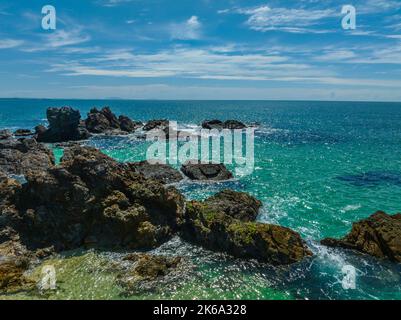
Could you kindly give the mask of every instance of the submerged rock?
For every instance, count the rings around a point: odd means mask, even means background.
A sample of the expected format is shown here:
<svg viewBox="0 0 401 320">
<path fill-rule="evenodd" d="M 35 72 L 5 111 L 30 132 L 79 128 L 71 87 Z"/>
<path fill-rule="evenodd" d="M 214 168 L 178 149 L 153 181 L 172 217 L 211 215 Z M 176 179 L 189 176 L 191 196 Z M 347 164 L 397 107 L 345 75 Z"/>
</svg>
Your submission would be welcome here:
<svg viewBox="0 0 401 320">
<path fill-rule="evenodd" d="M 245 258 L 252 258 L 275 265 L 283 265 L 297 262 L 310 255 L 311 253 L 298 233 L 295 232 L 288 228 L 275 225 L 253 222 L 244 222 L 227 214 L 220 207 L 214 208 L 207 201 L 201 202 L 192 201 L 188 203 L 185 217 L 185 221 L 182 228 L 182 236 L 189 241 L 203 246 L 208 249 L 222 252 L 226 252 L 236 257 Z"/>
<path fill-rule="evenodd" d="M 134 171 L 144 175 L 147 179 L 154 179 L 164 184 L 176 183 L 182 180 L 184 178 L 179 171 L 166 164 L 151 164 L 147 161 L 140 161 L 142 162 L 130 163 L 129 165 Z"/>
<path fill-rule="evenodd" d="M 401 262 L 401 214 L 389 215 L 384 212 L 379 211 L 365 219 L 355 223 L 354 222 L 352 229 L 348 235 L 341 239 L 326 238 L 321 241 L 321 244 L 332 247 L 339 247 L 356 250 L 379 258 L 386 258 L 394 262 Z"/>
<path fill-rule="evenodd" d="M 53 152 L 49 149 L 41 144 L 37 143 L 35 139 L 20 139 L 10 138 L 8 139 L 0 140 L 0 170 L 7 174 L 24 175 L 31 171 L 44 170 L 54 165 L 55 161 Z"/>
<path fill-rule="evenodd" d="M 181 170 L 183 174 L 192 180 L 208 180 L 219 181 L 226 180 L 234 178 L 233 177 L 232 173 L 226 168 L 224 164 L 200 164 L 202 163 L 194 164 L 189 163 L 182 165 Z"/>
<path fill-rule="evenodd" d="M 14 136 L 19 137 L 32 136 L 34 134 L 31 130 L 27 129 L 19 129 L 14 132 Z"/>
<path fill-rule="evenodd" d="M 46 170 L 29 172 L 26 176 L 27 183 L 11 189 L 15 195 L 6 203 L 0 203 L 0 213 L 8 212 L 7 224 L 13 227 L 20 234 L 22 242 L 31 250 L 53 246 L 58 251 L 76 248 L 88 242 L 98 247 L 152 248 L 169 239 L 176 231 L 184 213 L 184 199 L 174 187 L 166 188 L 157 181 L 147 179 L 136 173 L 127 165 L 119 163 L 95 149 L 87 147 L 75 147 L 65 150 L 61 165 L 49 168 Z"/>
<path fill-rule="evenodd" d="M 145 290 L 149 290 L 156 291 L 161 285 L 165 286 L 172 283 L 176 286 L 178 281 L 183 278 L 183 272 L 189 271 L 188 265 L 182 257 L 174 257 L 141 253 L 134 253 L 126 256 L 123 260 L 131 262 L 125 270 L 124 268 L 117 278 L 117 282 L 124 287 L 127 293 L 139 292 Z"/>
<path fill-rule="evenodd" d="M 28 250 L 18 241 L 20 240 L 18 235 L 11 227 L 5 227 L 0 225 L 0 291 L 6 292 L 18 290 L 32 283 L 25 275 L 30 263 L 32 257 Z M 4 199 L 0 201 L 3 202 Z"/>
<path fill-rule="evenodd" d="M 49 123 L 49 127 L 47 129 L 42 126 L 38 126 L 35 128 L 37 140 L 40 142 L 54 143 L 58 142 L 71 141 L 83 140 L 89 138 L 90 136 L 89 132 L 85 128 L 81 126 L 80 121 L 81 116 L 79 111 L 75 110 L 70 107 L 63 107 L 59 108 L 47 108 L 47 118 Z"/>
</svg>

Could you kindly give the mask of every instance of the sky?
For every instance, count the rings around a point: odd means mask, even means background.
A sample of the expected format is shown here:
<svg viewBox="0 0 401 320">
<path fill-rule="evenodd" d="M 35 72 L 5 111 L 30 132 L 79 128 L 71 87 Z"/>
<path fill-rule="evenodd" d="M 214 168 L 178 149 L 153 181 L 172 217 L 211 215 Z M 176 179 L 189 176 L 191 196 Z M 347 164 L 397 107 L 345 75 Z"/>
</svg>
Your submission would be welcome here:
<svg viewBox="0 0 401 320">
<path fill-rule="evenodd" d="M 36 98 L 129 99 L 175 99 L 284 100 L 401 101 L 401 0 L 301 0 L 295 1 L 183 0 L 42 0 L 0 0 L 0 97 Z M 56 10 L 56 30 L 42 29 L 42 7 L 51 4 Z M 356 10 L 356 29 L 343 29 L 343 5 L 352 5 Z"/>
</svg>

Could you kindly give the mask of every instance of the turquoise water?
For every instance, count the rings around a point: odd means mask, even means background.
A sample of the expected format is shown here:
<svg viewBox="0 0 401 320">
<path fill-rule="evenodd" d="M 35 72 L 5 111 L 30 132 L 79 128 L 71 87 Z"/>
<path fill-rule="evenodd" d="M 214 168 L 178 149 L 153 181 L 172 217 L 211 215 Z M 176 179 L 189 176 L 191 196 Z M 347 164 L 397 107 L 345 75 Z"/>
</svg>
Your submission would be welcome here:
<svg viewBox="0 0 401 320">
<path fill-rule="evenodd" d="M 236 119 L 246 122 L 260 122 L 260 127 L 255 136 L 255 170 L 250 176 L 237 177 L 235 181 L 217 184 L 199 184 L 183 183 L 177 186 L 188 198 L 202 199 L 224 188 L 230 188 L 251 193 L 262 201 L 264 205 L 258 219 L 263 222 L 270 222 L 289 227 L 301 233 L 315 254 L 314 258 L 287 268 L 279 269 L 240 262 L 229 258 L 220 261 L 216 258 L 197 261 L 200 269 L 205 271 L 193 283 L 190 290 L 185 289 L 186 295 L 181 295 L 176 292 L 161 293 L 159 297 L 209 298 L 213 297 L 228 298 L 232 297 L 262 299 L 289 298 L 296 299 L 401 299 L 401 266 L 343 250 L 329 249 L 319 245 L 318 241 L 327 236 L 340 237 L 349 231 L 353 222 L 366 217 L 380 209 L 392 214 L 401 210 L 401 103 L 252 101 L 149 101 L 43 100 L 0 99 L 0 128 L 31 128 L 40 123 L 45 124 L 45 111 L 47 107 L 69 105 L 80 109 L 83 116 L 92 107 L 109 105 L 116 114 L 124 114 L 138 120 L 167 118 L 178 121 L 179 125 L 192 127 L 205 119 Z M 121 161 L 144 160 L 146 143 L 122 137 L 117 137 L 106 139 L 97 137 L 88 142 Z M 355 290 L 344 290 L 341 285 L 342 267 L 349 264 L 357 268 L 357 286 Z M 178 241 L 174 246 L 188 248 L 187 244 Z M 239 288 L 233 279 L 238 279 L 238 274 L 242 276 Z"/>
</svg>

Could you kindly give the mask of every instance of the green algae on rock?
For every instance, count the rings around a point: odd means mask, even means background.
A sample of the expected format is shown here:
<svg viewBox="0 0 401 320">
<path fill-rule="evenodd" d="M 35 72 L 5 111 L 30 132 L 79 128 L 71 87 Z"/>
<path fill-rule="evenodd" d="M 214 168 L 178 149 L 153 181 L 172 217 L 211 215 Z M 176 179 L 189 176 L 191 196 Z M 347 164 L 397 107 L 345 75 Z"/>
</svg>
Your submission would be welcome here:
<svg viewBox="0 0 401 320">
<path fill-rule="evenodd" d="M 95 149 L 86 147 L 74 147 L 66 149 L 60 166 L 51 167 L 46 170 L 31 172 L 26 175 L 26 183 L 22 186 L 17 183 L 9 190 L 15 194 L 8 202 L 2 201 L 0 205 L 1 215 L 6 218 L 5 224 L 13 227 L 20 234 L 22 242 L 31 250 L 53 246 L 56 251 L 72 249 L 82 246 L 87 238 L 99 247 L 153 248 L 167 240 L 175 233 L 184 210 L 184 198 L 172 187 L 166 188 L 156 181 L 147 179 L 131 170 L 127 165 L 119 163 Z"/>
<path fill-rule="evenodd" d="M 216 251 L 223 251 L 237 257 L 246 258 L 252 258 L 275 265 L 284 265 L 294 263 L 300 261 L 311 254 L 299 234 L 288 228 L 269 224 L 254 222 L 245 222 L 235 218 L 224 212 L 221 208 L 210 206 L 208 199 L 203 202 L 192 201 L 187 203 L 187 208 L 185 217 L 185 221 L 182 227 L 182 234 L 184 238 L 192 242 L 197 243 L 209 249 Z M 212 204 L 214 200 L 212 196 Z"/>
<path fill-rule="evenodd" d="M 356 250 L 379 258 L 385 258 L 391 261 L 401 263 L 401 214 L 389 215 L 382 211 L 378 211 L 369 217 L 353 224 L 352 230 L 344 238 L 340 239 L 327 238 L 320 241 L 324 245 L 334 247 L 339 247 Z"/>
<path fill-rule="evenodd" d="M 133 253 L 124 257 L 123 260 L 129 262 L 128 267 L 122 269 L 117 278 L 117 282 L 124 288 L 126 294 L 140 293 L 146 291 L 157 291 L 162 286 L 164 287 L 172 284 L 176 287 L 182 278 L 184 278 L 184 273 L 189 273 L 193 267 L 187 260 L 179 256 L 168 256 L 143 253 Z"/>
</svg>

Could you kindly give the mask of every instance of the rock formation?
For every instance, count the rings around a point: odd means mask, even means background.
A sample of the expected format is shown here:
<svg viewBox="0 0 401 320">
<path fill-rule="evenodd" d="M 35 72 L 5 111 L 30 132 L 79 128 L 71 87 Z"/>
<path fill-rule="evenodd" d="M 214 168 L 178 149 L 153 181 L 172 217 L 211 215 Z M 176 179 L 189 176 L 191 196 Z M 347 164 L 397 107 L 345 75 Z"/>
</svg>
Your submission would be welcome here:
<svg viewBox="0 0 401 320">
<path fill-rule="evenodd" d="M 75 248 L 89 242 L 102 247 L 152 248 L 169 239 L 176 231 L 184 210 L 184 199 L 173 187 L 167 188 L 153 180 L 148 180 L 131 170 L 127 165 L 119 163 L 92 148 L 75 147 L 66 150 L 61 165 L 41 171 L 29 172 L 26 176 L 27 183 L 22 186 L 15 183 L 10 201 L 0 206 L 0 211 L 7 224 L 19 232 L 22 241 L 30 250 L 52 246 L 58 251 Z"/>
<path fill-rule="evenodd" d="M 143 174 L 146 178 L 150 179 L 154 179 L 164 184 L 176 183 L 182 180 L 184 178 L 179 171 L 166 164 L 151 164 L 147 161 L 140 161 L 142 162 L 129 163 L 130 167 L 136 172 Z"/>
<path fill-rule="evenodd" d="M 185 176 L 192 180 L 208 180 L 219 181 L 226 180 L 234 178 L 233 177 L 232 173 L 226 168 L 224 164 L 214 164 L 189 163 L 182 165 L 181 170 Z"/>
<path fill-rule="evenodd" d="M 206 120 L 202 122 L 202 128 L 212 130 L 210 129 L 215 129 L 219 130 L 228 129 L 232 130 L 237 129 L 243 129 L 247 127 L 245 124 L 237 120 L 228 120 L 224 122 L 219 120 Z"/>
<path fill-rule="evenodd" d="M 0 140 L 0 170 L 7 174 L 24 175 L 31 171 L 38 171 L 44 170 L 54 165 L 55 161 L 54 156 L 51 150 L 39 143 L 37 143 L 35 139 L 26 139 L 22 138 L 20 139 L 11 138 Z"/>
<path fill-rule="evenodd" d="M 64 107 L 60 108 L 47 108 L 47 118 L 49 123 L 49 127 L 47 129 L 42 126 L 37 126 L 35 129 L 38 142 L 56 143 L 57 142 L 72 141 L 83 140 L 89 138 L 90 136 L 89 132 L 85 128 L 81 126 L 80 121 L 81 116 L 79 111 L 73 109 L 69 107 Z"/>
<path fill-rule="evenodd" d="M 192 201 L 187 203 L 187 208 L 184 223 L 182 227 L 182 236 L 189 241 L 199 244 L 211 250 L 225 252 L 237 257 L 246 258 L 252 258 L 275 265 L 282 265 L 294 263 L 299 261 L 311 254 L 299 234 L 287 228 L 275 225 L 255 222 L 245 222 L 232 217 L 223 210 L 230 206 L 215 206 L 216 197 L 213 199 L 208 199 L 203 202 Z M 225 195 L 221 194 L 217 196 L 221 202 Z M 244 214 L 244 221 L 250 220 L 248 216 Z M 230 193 L 228 202 L 231 202 L 232 195 Z M 256 204 L 258 200 L 254 199 L 252 203 Z M 239 195 L 240 198 L 245 195 Z"/>
<path fill-rule="evenodd" d="M 339 247 L 356 250 L 379 258 L 386 258 L 394 262 L 401 262 L 401 214 L 389 215 L 383 212 L 379 211 L 369 217 L 353 224 L 352 229 L 348 235 L 341 239 L 326 238 L 320 242 L 324 245 L 334 247 Z"/>
<path fill-rule="evenodd" d="M 151 120 L 147 122 L 143 128 L 144 131 L 148 131 L 156 129 L 162 130 L 164 131 L 168 130 L 169 125 L 169 121 L 164 119 L 160 120 Z"/>
<path fill-rule="evenodd" d="M 119 118 L 113 113 L 109 107 L 105 107 L 100 110 L 96 108 L 91 109 L 85 122 L 85 126 L 90 132 L 98 134 L 124 134 L 133 132 L 142 126 L 142 122 L 135 122 L 126 116 L 120 115 Z"/>
</svg>

